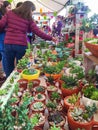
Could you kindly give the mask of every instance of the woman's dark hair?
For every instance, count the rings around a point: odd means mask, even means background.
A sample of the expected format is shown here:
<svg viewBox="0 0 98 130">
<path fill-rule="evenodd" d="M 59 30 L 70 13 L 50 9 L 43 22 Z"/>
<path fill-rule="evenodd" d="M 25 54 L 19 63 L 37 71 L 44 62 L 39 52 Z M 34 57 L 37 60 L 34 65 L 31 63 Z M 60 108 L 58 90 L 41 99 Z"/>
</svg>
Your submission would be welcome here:
<svg viewBox="0 0 98 130">
<path fill-rule="evenodd" d="M 6 7 L 11 4 L 10 2 L 6 1 L 4 1 L 3 4 L 0 9 L 1 14 L 4 15 L 6 12 Z"/>
<path fill-rule="evenodd" d="M 24 2 L 18 2 L 16 6 L 16 8 L 21 6 L 23 3 Z"/>
<path fill-rule="evenodd" d="M 19 16 L 24 19 L 28 20 L 32 20 L 32 16 L 31 11 L 34 11 L 36 8 L 34 4 L 30 1 L 25 1 L 22 5 L 17 8 L 13 9 L 12 11 Z"/>
</svg>

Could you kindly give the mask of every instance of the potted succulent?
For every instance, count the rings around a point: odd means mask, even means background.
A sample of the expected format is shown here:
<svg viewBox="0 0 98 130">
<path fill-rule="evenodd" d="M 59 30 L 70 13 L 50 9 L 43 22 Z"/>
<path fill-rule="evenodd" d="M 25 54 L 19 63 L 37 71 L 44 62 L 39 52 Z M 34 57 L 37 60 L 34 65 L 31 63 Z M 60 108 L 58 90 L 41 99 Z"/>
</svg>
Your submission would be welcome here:
<svg viewBox="0 0 98 130">
<path fill-rule="evenodd" d="M 56 86 L 50 85 L 51 86 L 47 86 L 48 97 L 49 96 L 50 98 L 51 93 L 59 90 L 58 89 Z"/>
<path fill-rule="evenodd" d="M 58 111 L 62 111 L 63 107 L 63 106 L 60 101 L 59 103 L 55 101 L 48 100 L 48 102 L 46 104 L 47 107 L 49 112 Z"/>
<path fill-rule="evenodd" d="M 71 95 L 75 93 L 78 93 L 79 91 L 78 82 L 76 78 L 72 76 L 64 76 L 64 74 L 61 78 L 62 81 L 61 86 L 62 93 L 64 97 L 67 96 Z"/>
<path fill-rule="evenodd" d="M 23 79 L 20 79 L 18 80 L 20 91 L 23 91 L 27 89 L 28 80 L 21 78 Z"/>
<path fill-rule="evenodd" d="M 66 96 L 64 99 L 64 107 L 67 112 L 69 108 L 76 105 L 79 105 L 80 103 L 79 98 L 80 100 L 80 95 L 78 94 L 79 95 L 76 94 L 72 94 L 74 95 Z"/>
<path fill-rule="evenodd" d="M 50 126 L 54 126 L 55 123 L 55 126 L 62 128 L 64 128 L 64 123 L 65 125 L 66 120 L 64 116 L 61 112 L 55 111 L 57 112 L 51 113 L 49 114 L 48 119 Z"/>
<path fill-rule="evenodd" d="M 30 69 L 24 69 L 21 74 L 21 76 L 25 79 L 29 80 L 38 79 L 40 72 L 39 70 L 32 68 L 28 68 Z"/>
<path fill-rule="evenodd" d="M 31 103 L 30 108 L 33 112 L 44 112 L 45 108 L 45 107 L 44 103 L 36 101 L 36 102 Z"/>
<path fill-rule="evenodd" d="M 31 49 L 26 49 L 26 53 L 25 53 L 24 57 L 29 58 L 33 58 L 32 51 Z"/>
<path fill-rule="evenodd" d="M 59 127 L 56 127 L 54 124 L 53 126 L 51 126 L 49 130 L 63 130 Z"/>
<path fill-rule="evenodd" d="M 71 129 L 74 130 L 78 129 L 79 128 L 87 130 L 91 130 L 93 126 L 93 116 L 97 109 L 94 103 L 93 106 L 89 107 L 91 106 L 85 106 L 87 107 L 82 106 L 74 107 L 70 107 L 67 115 L 68 119 L 68 123 Z"/>
<path fill-rule="evenodd" d="M 26 50 L 24 57 L 29 58 L 33 58 L 32 55 L 33 57 L 32 52 L 32 48 L 29 42 L 28 44 L 28 48 Z"/>
<path fill-rule="evenodd" d="M 47 86 L 52 85 L 56 85 L 57 81 L 58 80 L 56 80 L 51 76 L 45 78 Z"/>
<path fill-rule="evenodd" d="M 38 79 L 32 79 L 34 80 L 30 80 L 28 83 L 28 87 L 30 91 L 33 91 L 34 88 L 40 85 L 40 80 Z"/>
<path fill-rule="evenodd" d="M 46 89 L 45 86 L 39 86 L 35 87 L 33 91 L 34 91 L 35 94 L 42 93 L 40 94 L 45 94 Z"/>
<path fill-rule="evenodd" d="M 65 63 L 64 61 L 60 61 L 62 62 L 58 62 L 58 64 L 54 66 L 49 65 L 44 67 L 43 72 L 44 72 L 46 77 L 49 77 L 50 76 L 54 78 L 55 79 L 57 79 L 61 77 L 62 73 L 61 73 Z"/>
<path fill-rule="evenodd" d="M 35 95 L 34 96 L 34 100 L 36 101 L 45 103 L 46 96 L 43 94 L 39 93 Z"/>
<path fill-rule="evenodd" d="M 32 97 L 32 96 L 28 90 L 27 90 L 23 92 L 21 99 L 20 104 L 24 104 L 22 103 L 28 99 L 28 98 Z M 32 100 L 34 100 L 33 98 Z"/>
<path fill-rule="evenodd" d="M 14 107 L 18 106 L 20 102 L 20 98 L 13 94 L 10 100 L 14 101 L 11 103 L 11 106 Z"/>
<path fill-rule="evenodd" d="M 50 96 L 50 100 L 58 102 L 62 101 L 61 100 L 61 94 L 59 92 L 55 91 L 56 92 L 52 92 Z"/>
<path fill-rule="evenodd" d="M 57 107 L 57 103 L 55 102 L 53 102 L 49 100 L 46 104 L 46 105 L 48 109 L 48 111 L 54 111 Z"/>
<path fill-rule="evenodd" d="M 98 105 L 98 92 L 97 88 L 95 88 L 94 84 L 89 84 L 85 86 L 82 91 L 83 93 L 81 100 L 84 105 L 93 105 L 91 104 L 95 103 L 97 107 Z"/>
<path fill-rule="evenodd" d="M 43 128 L 45 121 L 46 120 L 44 115 L 41 113 L 34 113 L 36 114 L 32 114 L 30 117 L 30 120 L 33 126 L 33 128 L 34 130 L 38 130 L 38 128 Z"/>
<path fill-rule="evenodd" d="M 22 70 L 27 68 L 28 60 L 27 58 L 23 58 L 19 60 L 18 59 L 18 63 L 16 67 L 16 68 L 19 73 L 23 71 Z"/>
</svg>

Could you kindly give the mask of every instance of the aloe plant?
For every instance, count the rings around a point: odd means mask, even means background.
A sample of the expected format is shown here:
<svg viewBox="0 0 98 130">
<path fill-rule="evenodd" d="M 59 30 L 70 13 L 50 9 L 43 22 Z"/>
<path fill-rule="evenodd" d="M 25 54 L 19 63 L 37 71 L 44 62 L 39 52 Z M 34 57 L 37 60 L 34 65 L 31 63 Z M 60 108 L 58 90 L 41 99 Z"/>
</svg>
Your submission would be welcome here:
<svg viewBox="0 0 98 130">
<path fill-rule="evenodd" d="M 61 78 L 61 80 L 63 80 L 64 81 L 63 86 L 65 88 L 71 88 L 77 85 L 77 79 L 75 77 L 71 76 L 64 76 L 64 74 Z"/>
<path fill-rule="evenodd" d="M 73 94 L 73 95 L 69 97 L 68 102 L 72 104 L 74 104 L 78 101 L 79 97 L 79 95 Z"/>
</svg>

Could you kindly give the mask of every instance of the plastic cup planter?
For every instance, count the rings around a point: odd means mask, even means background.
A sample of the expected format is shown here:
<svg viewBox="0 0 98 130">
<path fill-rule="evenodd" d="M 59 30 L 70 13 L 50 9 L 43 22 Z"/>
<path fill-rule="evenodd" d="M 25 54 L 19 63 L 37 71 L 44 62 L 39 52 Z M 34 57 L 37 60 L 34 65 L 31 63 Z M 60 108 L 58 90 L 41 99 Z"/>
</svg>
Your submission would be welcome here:
<svg viewBox="0 0 98 130">
<path fill-rule="evenodd" d="M 25 79 L 29 80 L 29 81 L 33 79 L 38 79 L 40 74 L 40 71 L 36 69 L 24 69 L 21 74 L 22 78 Z"/>
</svg>

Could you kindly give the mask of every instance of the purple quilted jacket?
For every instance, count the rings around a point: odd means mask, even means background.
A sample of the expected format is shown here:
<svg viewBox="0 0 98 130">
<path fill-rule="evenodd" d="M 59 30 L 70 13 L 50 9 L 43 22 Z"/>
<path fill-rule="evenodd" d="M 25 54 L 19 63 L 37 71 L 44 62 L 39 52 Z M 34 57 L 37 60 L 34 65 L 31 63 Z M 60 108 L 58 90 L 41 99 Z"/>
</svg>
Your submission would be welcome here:
<svg viewBox="0 0 98 130">
<path fill-rule="evenodd" d="M 5 28 L 3 27 L 7 26 L 6 34 L 4 42 L 6 44 L 12 44 L 25 45 L 23 46 L 27 45 L 27 39 L 26 35 L 29 29 L 34 33 L 43 39 L 48 40 L 52 40 L 52 36 L 46 34 L 38 28 L 34 21 L 33 20 L 31 21 L 26 20 L 16 15 L 14 12 L 10 11 L 5 15 L 4 15 L 0 21 L 0 29 Z"/>
</svg>

